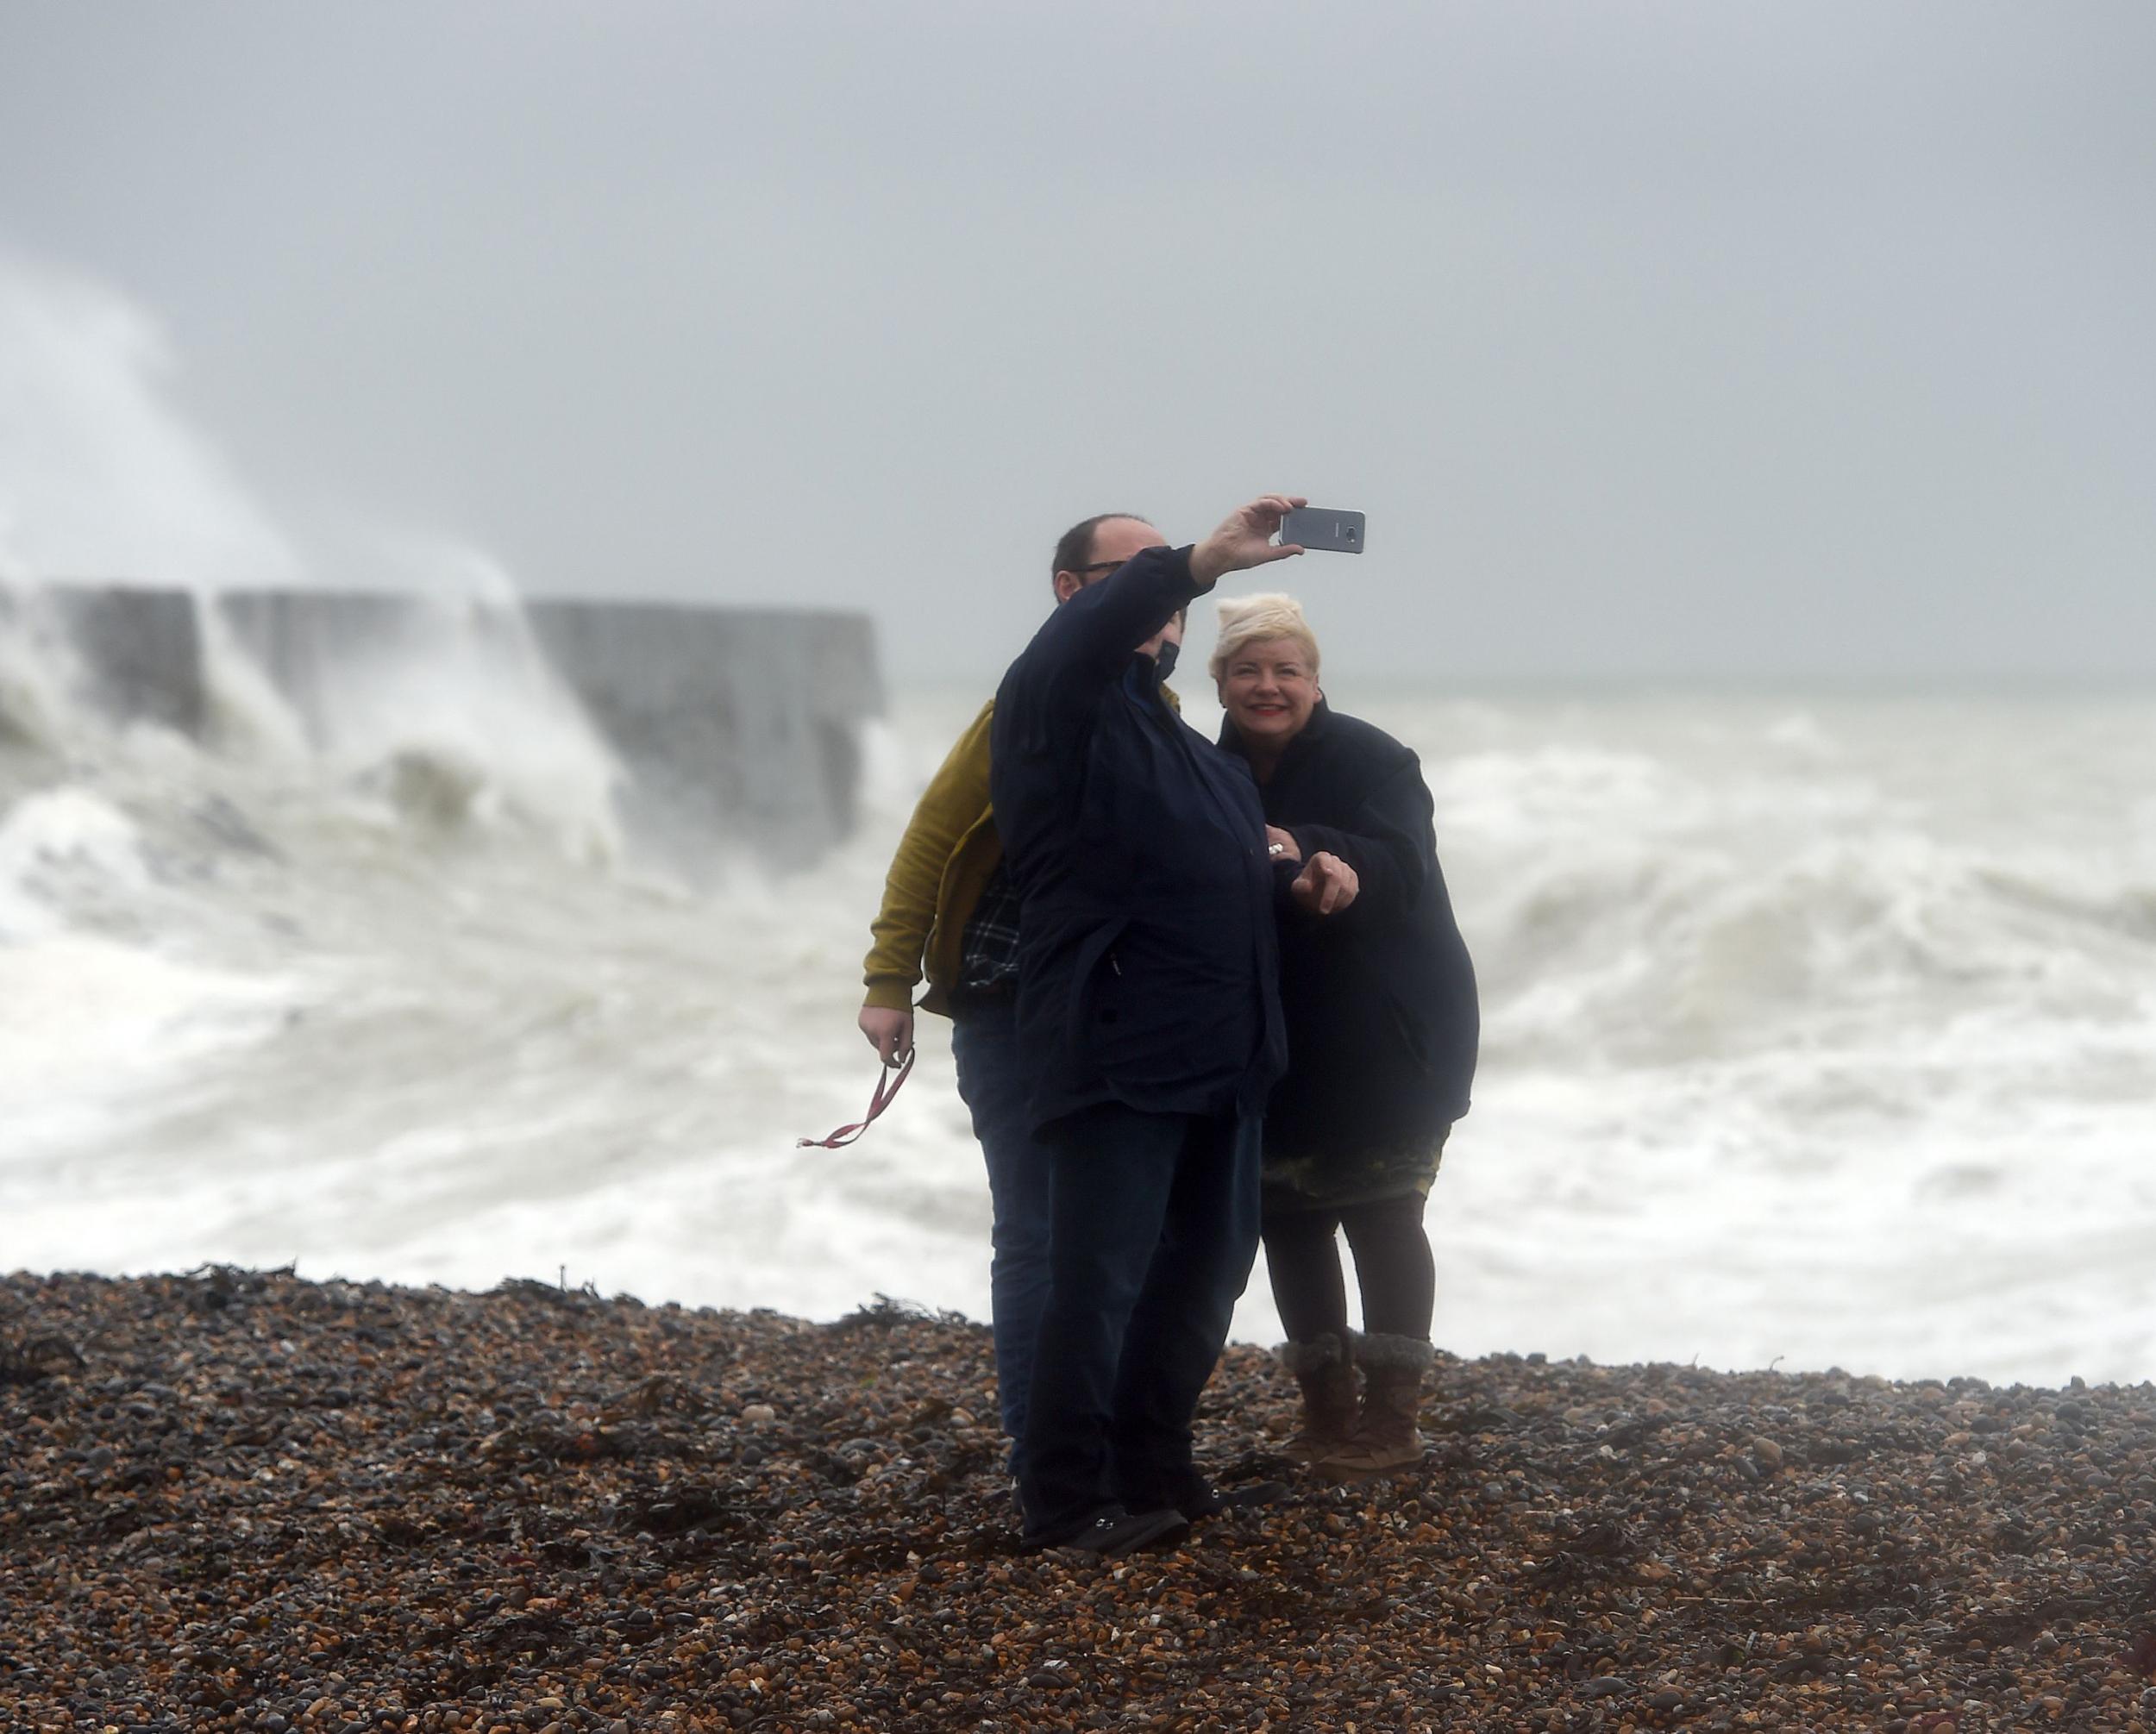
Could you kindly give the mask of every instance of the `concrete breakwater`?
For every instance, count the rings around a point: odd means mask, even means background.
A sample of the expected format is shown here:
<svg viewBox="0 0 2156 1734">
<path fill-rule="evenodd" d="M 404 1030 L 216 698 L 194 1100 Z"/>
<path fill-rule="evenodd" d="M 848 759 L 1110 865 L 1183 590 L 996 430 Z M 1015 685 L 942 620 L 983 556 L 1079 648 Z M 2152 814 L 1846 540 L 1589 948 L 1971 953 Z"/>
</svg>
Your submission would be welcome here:
<svg viewBox="0 0 2156 1734">
<path fill-rule="evenodd" d="M 73 704 L 115 724 L 154 723 L 198 740 L 214 738 L 235 678 L 266 687 L 312 747 L 329 749 L 362 719 L 381 728 L 404 710 L 513 691 L 522 703 L 573 706 L 612 762 L 613 805 L 628 836 L 672 857 L 742 842 L 786 865 L 807 861 L 848 833 L 855 820 L 862 772 L 861 728 L 885 703 L 870 622 L 856 614 L 586 599 L 548 599 L 514 604 L 398 593 L 240 589 L 208 593 L 122 584 L 54 584 L 0 591 L 0 626 L 27 638 Z"/>
</svg>

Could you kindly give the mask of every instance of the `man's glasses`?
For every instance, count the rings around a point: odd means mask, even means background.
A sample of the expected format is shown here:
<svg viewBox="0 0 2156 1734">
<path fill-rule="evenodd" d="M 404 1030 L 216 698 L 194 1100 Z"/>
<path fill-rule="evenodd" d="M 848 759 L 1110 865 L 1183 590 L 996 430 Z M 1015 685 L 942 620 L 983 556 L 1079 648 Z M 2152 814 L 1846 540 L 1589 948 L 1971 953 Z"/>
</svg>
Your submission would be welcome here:
<svg viewBox="0 0 2156 1734">
<path fill-rule="evenodd" d="M 1081 576 L 1100 572 L 1113 572 L 1127 562 L 1126 560 L 1096 561 L 1074 569 Z"/>
</svg>

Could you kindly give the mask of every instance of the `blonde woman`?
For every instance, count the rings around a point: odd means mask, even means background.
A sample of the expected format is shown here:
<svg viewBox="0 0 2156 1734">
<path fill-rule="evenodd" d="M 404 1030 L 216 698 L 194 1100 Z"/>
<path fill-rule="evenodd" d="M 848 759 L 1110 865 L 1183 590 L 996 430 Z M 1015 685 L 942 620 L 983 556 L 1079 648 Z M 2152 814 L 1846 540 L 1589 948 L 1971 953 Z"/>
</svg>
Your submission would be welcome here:
<svg viewBox="0 0 2156 1734">
<path fill-rule="evenodd" d="M 1478 1011 L 1473 968 L 1453 917 L 1435 847 L 1432 801 L 1413 751 L 1374 726 L 1330 710 L 1319 685 L 1319 647 L 1298 602 L 1283 594 L 1223 599 L 1212 671 L 1226 717 L 1219 744 L 1247 760 L 1259 786 L 1271 850 L 1289 863 L 1323 851 L 1340 857 L 1360 878 L 1360 895 L 1352 909 L 1323 923 L 1288 917 L 1281 923 L 1281 980 L 1290 1069 L 1269 1099 L 1263 1131 L 1263 1238 L 1276 1304 L 1288 1339 L 1282 1353 L 1303 1392 L 1303 1422 L 1290 1449 L 1333 1479 L 1357 1479 L 1420 1462 L 1424 1445 L 1416 1424 L 1423 1377 L 1431 1362 L 1435 1268 L 1421 1218 L 1451 1124 L 1467 1111 L 1477 1046 Z M 1354 1255 L 1365 1328 L 1351 1333 L 1336 1232 L 1344 1228 Z"/>
</svg>

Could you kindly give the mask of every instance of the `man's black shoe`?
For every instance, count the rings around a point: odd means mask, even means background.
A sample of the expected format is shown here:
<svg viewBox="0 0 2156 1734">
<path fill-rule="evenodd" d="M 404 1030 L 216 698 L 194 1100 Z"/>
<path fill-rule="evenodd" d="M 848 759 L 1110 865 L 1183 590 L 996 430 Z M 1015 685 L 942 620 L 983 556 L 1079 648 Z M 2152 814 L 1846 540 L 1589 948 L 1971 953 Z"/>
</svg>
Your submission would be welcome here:
<svg viewBox="0 0 2156 1734">
<path fill-rule="evenodd" d="M 1114 1558 L 1150 1545 L 1173 1545 L 1188 1537 L 1190 1522 L 1178 1511 L 1163 1507 L 1131 1514 L 1118 1505 L 1104 1507 L 1080 1522 L 1059 1530 L 1035 1532 L 1022 1538 L 1021 1549 L 1027 1552 L 1066 1549 L 1102 1558 Z"/>
<path fill-rule="evenodd" d="M 1269 1506 L 1289 1501 L 1293 1492 L 1285 1481 L 1268 1480 L 1224 1490 L 1206 1486 L 1181 1500 L 1181 1507 L 1192 1519 L 1214 1516 L 1227 1511 Z"/>
</svg>

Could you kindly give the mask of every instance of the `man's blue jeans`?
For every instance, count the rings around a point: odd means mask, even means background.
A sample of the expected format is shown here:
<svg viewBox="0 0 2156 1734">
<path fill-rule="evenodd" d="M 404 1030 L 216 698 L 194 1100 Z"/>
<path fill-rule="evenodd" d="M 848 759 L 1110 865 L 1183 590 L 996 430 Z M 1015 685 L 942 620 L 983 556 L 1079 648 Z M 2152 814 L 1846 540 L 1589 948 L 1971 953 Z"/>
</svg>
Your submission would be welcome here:
<svg viewBox="0 0 2156 1734">
<path fill-rule="evenodd" d="M 1147 1114 L 1110 1105 L 1088 1110 L 1050 1129 L 1054 1179 L 1050 1293 L 1041 1324 L 1018 1480 L 1030 1535 L 1053 1535 L 1113 1502 L 1133 1511 L 1181 1506 L 1205 1488 L 1193 1462 L 1191 1423 L 1251 1269 L 1260 1235 L 1260 1120 Z"/>
<path fill-rule="evenodd" d="M 968 1000 L 954 1007 L 952 1045 L 958 1086 L 985 1157 L 992 1201 L 991 1311 L 1002 1429 L 1012 1443 L 1012 1474 L 1019 1474 L 1036 1341 L 1049 1293 L 1052 1174 L 1049 1151 L 1031 1132 L 1025 1105 L 1026 1091 L 1018 1062 L 1012 996 Z"/>
</svg>

